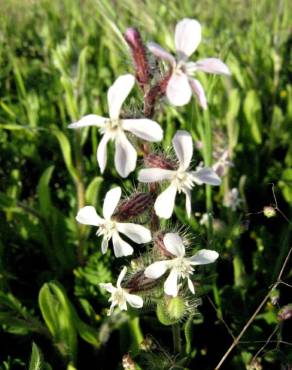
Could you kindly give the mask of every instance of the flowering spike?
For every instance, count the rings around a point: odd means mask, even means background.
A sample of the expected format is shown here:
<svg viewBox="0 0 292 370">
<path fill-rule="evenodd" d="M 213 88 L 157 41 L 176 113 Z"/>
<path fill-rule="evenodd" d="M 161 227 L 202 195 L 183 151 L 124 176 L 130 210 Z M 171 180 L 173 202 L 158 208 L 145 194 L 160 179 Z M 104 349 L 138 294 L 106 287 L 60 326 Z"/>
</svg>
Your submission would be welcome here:
<svg viewBox="0 0 292 370">
<path fill-rule="evenodd" d="M 139 32 L 136 28 L 131 27 L 126 30 L 124 37 L 131 49 L 135 70 L 136 79 L 144 92 L 145 89 L 150 82 L 151 74 L 150 67 L 147 58 L 146 53 L 146 49 L 142 40 L 141 36 Z"/>
</svg>

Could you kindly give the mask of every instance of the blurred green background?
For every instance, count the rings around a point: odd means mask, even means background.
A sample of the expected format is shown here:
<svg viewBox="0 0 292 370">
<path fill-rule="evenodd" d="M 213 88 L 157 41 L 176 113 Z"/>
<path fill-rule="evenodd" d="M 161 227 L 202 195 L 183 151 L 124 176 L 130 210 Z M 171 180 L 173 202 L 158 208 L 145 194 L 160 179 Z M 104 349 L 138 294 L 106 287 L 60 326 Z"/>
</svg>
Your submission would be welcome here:
<svg viewBox="0 0 292 370">
<path fill-rule="evenodd" d="M 130 195 L 136 180 L 136 172 L 122 182 L 111 163 L 101 177 L 96 161 L 96 150 L 99 139 L 98 131 L 93 128 L 76 133 L 67 129 L 67 125 L 89 112 L 107 116 L 106 90 L 120 74 L 134 72 L 128 47 L 122 36 L 128 26 L 138 27 L 145 41 L 154 41 L 172 51 L 175 23 L 184 17 L 195 18 L 202 24 L 202 42 L 192 59 L 216 56 L 225 61 L 232 73 L 231 79 L 202 74 L 198 77 L 206 89 L 209 103 L 208 113 L 203 114 L 194 100 L 187 106 L 178 109 L 162 102 L 155 117 L 165 131 L 163 147 L 167 148 L 175 131 L 180 128 L 191 131 L 195 142 L 204 141 L 204 129 L 212 128 L 213 153 L 217 154 L 228 148 L 235 166 L 229 169 L 219 190 L 214 190 L 211 202 L 214 219 L 214 232 L 211 238 L 199 219 L 206 211 L 205 188 L 196 188 L 193 195 L 194 217 L 189 220 L 185 218 L 183 204 L 177 207 L 174 219 L 189 227 L 200 247 L 211 247 L 219 251 L 221 258 L 203 279 L 201 315 L 192 319 L 192 349 L 189 353 L 189 368 L 213 369 L 233 340 L 222 322 L 223 317 L 234 335 L 238 334 L 277 277 L 289 249 L 292 190 L 292 87 L 291 83 L 292 5 L 288 0 L 175 0 L 171 1 L 41 0 L 0 0 L 0 312 L 0 369 L 28 369 L 33 341 L 38 345 L 33 347 L 30 369 L 41 369 L 36 364 L 42 351 L 44 369 L 116 369 L 121 368 L 121 356 L 137 346 L 131 334 L 138 324 L 123 315 L 106 318 L 107 299 L 98 288 L 98 282 L 114 282 L 121 265 L 129 261 L 116 261 L 110 253 L 103 257 L 100 252 L 100 242 L 91 228 L 79 228 L 75 220 L 76 210 L 85 204 L 94 205 L 100 212 L 103 197 L 112 184 L 120 185 Z M 280 308 L 291 303 L 291 287 L 279 285 L 276 304 L 269 300 L 224 365 L 224 369 L 244 369 L 275 329 L 273 339 L 259 355 L 263 369 L 286 369 L 292 361 L 287 328 L 277 317 Z M 168 369 L 175 364 L 175 357 L 164 353 L 171 352 L 171 334 L 166 326 L 158 328 L 154 312 L 146 312 L 140 319 L 143 335 L 151 334 L 155 338 L 158 355 L 164 361 L 160 368 Z M 237 210 L 233 211 L 223 204 L 229 190 L 238 187 L 241 201 Z M 137 87 L 126 103 L 126 112 L 131 113 L 141 110 L 142 98 Z M 276 207 L 271 184 L 274 184 L 278 208 L 274 217 L 267 218 L 262 211 L 266 205 Z M 204 149 L 195 151 L 194 163 L 215 161 Z M 144 370 L 154 368 L 147 356 L 142 360 Z M 286 282 L 291 274 L 288 268 L 284 275 Z"/>
</svg>

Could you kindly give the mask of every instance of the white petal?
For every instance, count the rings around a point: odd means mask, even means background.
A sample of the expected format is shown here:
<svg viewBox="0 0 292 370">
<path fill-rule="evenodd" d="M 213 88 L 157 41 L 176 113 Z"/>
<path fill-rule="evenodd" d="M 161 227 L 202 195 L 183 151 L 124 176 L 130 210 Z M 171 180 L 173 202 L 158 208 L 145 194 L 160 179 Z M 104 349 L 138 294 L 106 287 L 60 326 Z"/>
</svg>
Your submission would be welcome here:
<svg viewBox="0 0 292 370">
<path fill-rule="evenodd" d="M 145 269 L 144 274 L 147 278 L 154 279 L 156 279 L 162 276 L 166 271 L 168 267 L 168 261 L 157 261 L 150 265 Z"/>
<path fill-rule="evenodd" d="M 205 94 L 204 89 L 200 82 L 196 79 L 189 79 L 189 82 L 193 92 L 198 101 L 200 106 L 204 109 L 208 108 L 207 107 L 207 100 Z"/>
<path fill-rule="evenodd" d="M 155 211 L 158 216 L 166 219 L 170 218 L 173 212 L 175 200 L 175 195 L 176 197 L 177 190 L 176 186 L 172 185 L 170 185 L 167 189 L 160 194 L 157 198 L 154 205 Z"/>
<path fill-rule="evenodd" d="M 126 74 L 121 76 L 117 78 L 113 85 L 109 88 L 108 93 L 108 100 L 109 114 L 111 119 L 115 119 L 119 118 L 120 111 L 123 103 L 129 94 L 133 87 L 135 82 L 135 80 L 134 76 L 130 74 Z"/>
<path fill-rule="evenodd" d="M 134 170 L 136 166 L 137 154 L 135 149 L 123 133 L 120 133 L 116 139 L 115 144 L 115 166 L 119 175 L 125 178 L 126 177 Z"/>
<path fill-rule="evenodd" d="M 112 303 L 107 314 L 107 316 L 109 316 L 113 313 L 114 309 L 114 308 L 117 304 L 117 302 L 116 301 L 112 302 Z"/>
<path fill-rule="evenodd" d="M 115 187 L 107 192 L 104 200 L 103 207 L 103 213 L 104 217 L 106 220 L 110 219 L 113 214 L 116 207 L 121 197 L 121 188 L 119 187 Z"/>
<path fill-rule="evenodd" d="M 177 285 L 178 274 L 176 270 L 174 269 L 172 269 L 169 275 L 164 284 L 164 292 L 168 295 L 176 297 L 178 293 L 178 283 Z"/>
<path fill-rule="evenodd" d="M 70 124 L 68 127 L 68 128 L 75 129 L 91 126 L 102 127 L 104 126 L 106 121 L 108 121 L 108 118 L 105 118 L 97 115 L 91 114 L 90 114 L 83 117 L 78 121 Z"/>
<path fill-rule="evenodd" d="M 126 299 L 127 301 L 130 305 L 131 306 L 135 308 L 141 308 L 143 305 L 143 299 L 139 296 L 127 293 L 126 295 Z"/>
<path fill-rule="evenodd" d="M 175 31 L 175 46 L 177 51 L 183 56 L 189 57 L 197 48 L 201 40 L 201 26 L 199 22 L 193 19 L 186 18 L 181 21 L 177 23 Z"/>
<path fill-rule="evenodd" d="M 102 138 L 98 146 L 97 153 L 97 159 L 100 169 L 101 173 L 103 173 L 106 166 L 107 160 L 107 144 L 111 137 L 109 134 L 105 133 Z"/>
<path fill-rule="evenodd" d="M 175 65 L 176 63 L 175 58 L 169 53 L 159 45 L 153 42 L 148 42 L 147 45 L 148 49 L 157 57 L 165 61 L 171 63 L 169 64 Z"/>
<path fill-rule="evenodd" d="M 168 251 L 172 254 L 178 257 L 183 257 L 185 254 L 185 248 L 183 244 L 183 242 L 180 236 L 176 233 L 168 233 L 164 235 L 163 241 L 165 246 Z"/>
<path fill-rule="evenodd" d="M 151 168 L 147 169 L 143 169 L 139 171 L 138 177 L 138 181 L 145 183 L 157 182 L 160 181 L 166 180 L 170 180 L 172 179 L 174 175 L 174 171 L 170 170 L 167 170 L 159 168 Z"/>
<path fill-rule="evenodd" d="M 189 167 L 193 153 L 193 144 L 191 135 L 186 131 L 180 130 L 178 131 L 177 131 L 172 141 L 175 151 L 180 163 L 180 168 L 184 169 L 185 170 Z"/>
<path fill-rule="evenodd" d="M 82 208 L 78 211 L 76 218 L 76 219 L 79 223 L 87 225 L 99 226 L 104 220 L 98 215 L 94 207 L 92 206 L 86 206 Z"/>
<path fill-rule="evenodd" d="M 152 238 L 151 236 L 151 232 L 146 228 L 144 226 L 132 223 L 117 223 L 116 225 L 119 232 L 123 233 L 124 234 L 129 238 L 134 241 L 134 242 L 139 244 L 146 243 L 150 242 Z"/>
<path fill-rule="evenodd" d="M 119 257 L 131 255 L 133 252 L 134 251 L 132 247 L 121 238 L 118 233 L 114 233 L 112 238 L 113 242 L 113 246 L 115 257 Z"/>
<path fill-rule="evenodd" d="M 219 255 L 216 251 L 204 249 L 202 249 L 189 259 L 192 265 L 202 265 L 212 263 L 219 257 Z"/>
<path fill-rule="evenodd" d="M 191 280 L 190 279 L 189 277 L 188 279 L 188 286 L 190 290 L 194 295 L 195 293 L 195 291 L 194 286 Z"/>
<path fill-rule="evenodd" d="M 121 120 L 121 123 L 124 130 L 129 131 L 135 135 L 136 136 L 144 140 L 152 142 L 157 142 L 162 140 L 163 136 L 163 131 L 159 124 L 156 122 L 152 120 L 148 119 L 124 119 L 126 120 Z"/>
<path fill-rule="evenodd" d="M 191 193 L 189 189 L 185 189 L 184 191 L 186 198 L 186 212 L 189 218 L 191 215 Z"/>
<path fill-rule="evenodd" d="M 108 246 L 108 241 L 105 237 L 104 239 L 103 237 L 101 247 L 102 254 L 105 254 L 107 252 Z"/>
<path fill-rule="evenodd" d="M 124 266 L 119 275 L 117 281 L 117 287 L 119 288 L 121 287 L 121 283 L 125 276 L 127 271 L 127 267 L 125 266 Z"/>
<path fill-rule="evenodd" d="M 168 82 L 166 90 L 166 94 L 168 99 L 169 99 L 170 103 L 176 106 L 182 106 L 186 104 L 190 101 L 192 93 L 189 82 L 188 81 L 187 75 L 181 72 L 179 73 L 174 72 Z"/>
<path fill-rule="evenodd" d="M 120 310 L 127 310 L 127 307 L 126 300 L 124 301 L 119 303 L 119 306 Z"/>
<path fill-rule="evenodd" d="M 100 283 L 99 286 L 104 289 L 108 291 L 110 293 L 112 293 L 116 291 L 116 288 L 111 284 L 113 283 Z"/>
<path fill-rule="evenodd" d="M 202 71 L 209 73 L 220 74 L 231 75 L 228 66 L 219 59 L 215 58 L 205 58 L 207 59 L 200 60 L 196 62 L 196 66 L 197 70 Z"/>
<path fill-rule="evenodd" d="M 221 180 L 220 178 L 212 168 L 208 167 L 203 167 L 205 168 L 200 169 L 197 171 L 192 172 L 193 178 L 194 176 L 194 181 L 199 185 L 204 183 L 207 184 L 211 185 L 218 186 L 221 184 Z"/>
</svg>

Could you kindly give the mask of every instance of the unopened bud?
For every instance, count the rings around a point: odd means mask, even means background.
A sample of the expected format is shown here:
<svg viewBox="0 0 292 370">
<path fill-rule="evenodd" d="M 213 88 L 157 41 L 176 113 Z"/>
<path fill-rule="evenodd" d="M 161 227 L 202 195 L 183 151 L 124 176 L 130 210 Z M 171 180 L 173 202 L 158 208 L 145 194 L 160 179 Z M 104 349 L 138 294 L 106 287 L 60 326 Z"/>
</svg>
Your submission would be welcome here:
<svg viewBox="0 0 292 370">
<path fill-rule="evenodd" d="M 276 215 L 276 211 L 273 207 L 269 206 L 265 206 L 263 210 L 264 215 L 268 218 L 271 218 L 275 216 Z"/>
<path fill-rule="evenodd" d="M 135 370 L 136 368 L 135 362 L 133 360 L 129 354 L 127 354 L 123 356 L 122 361 L 122 365 L 124 370 Z"/>
<path fill-rule="evenodd" d="M 141 36 L 139 32 L 136 28 L 128 28 L 125 33 L 124 37 L 131 49 L 135 70 L 137 80 L 142 89 L 144 90 L 145 86 L 149 84 L 151 75 L 150 71 L 150 67 L 146 55 L 146 49 L 142 40 Z"/>
<path fill-rule="evenodd" d="M 277 317 L 279 321 L 284 321 L 290 319 L 292 316 L 292 304 L 288 304 L 288 305 L 282 307 L 279 311 Z"/>
<path fill-rule="evenodd" d="M 156 312 L 158 320 L 164 325 L 171 325 L 177 322 L 183 318 L 185 314 L 186 307 L 185 304 L 183 297 L 168 297 L 163 301 L 158 303 Z"/>
<path fill-rule="evenodd" d="M 170 68 L 170 71 L 157 82 L 157 84 L 152 87 L 151 88 L 148 92 L 145 97 L 145 101 L 144 112 L 145 117 L 152 117 L 155 111 L 155 106 L 158 100 L 164 96 L 165 95 L 167 86 L 170 78 L 172 74 L 172 70 Z"/>
<path fill-rule="evenodd" d="M 151 154 L 151 153 L 144 157 L 144 162 L 146 167 L 151 168 L 159 168 L 163 169 L 174 170 L 176 166 L 175 162 L 170 160 L 166 158 L 164 154 Z"/>
<path fill-rule="evenodd" d="M 133 275 L 126 283 L 123 287 L 129 290 L 129 293 L 134 293 L 145 292 L 152 289 L 156 287 L 158 283 L 158 280 L 156 279 L 147 278 L 144 273 L 144 270 L 141 270 Z"/>
<path fill-rule="evenodd" d="M 115 219 L 120 222 L 128 220 L 134 217 L 140 216 L 148 210 L 153 207 L 154 201 L 155 200 L 153 194 L 149 193 L 137 193 L 128 199 L 121 202 L 118 207 L 114 215 Z"/>
</svg>

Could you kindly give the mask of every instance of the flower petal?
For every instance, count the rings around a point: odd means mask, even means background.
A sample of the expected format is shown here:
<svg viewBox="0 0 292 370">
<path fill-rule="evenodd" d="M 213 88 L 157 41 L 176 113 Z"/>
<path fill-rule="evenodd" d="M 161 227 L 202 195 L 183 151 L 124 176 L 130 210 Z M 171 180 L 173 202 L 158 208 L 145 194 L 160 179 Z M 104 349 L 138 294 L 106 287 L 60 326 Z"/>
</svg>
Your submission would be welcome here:
<svg viewBox="0 0 292 370">
<path fill-rule="evenodd" d="M 230 71 L 227 65 L 217 58 L 205 58 L 207 59 L 203 59 L 196 62 L 196 70 L 201 71 L 209 73 L 220 74 L 231 75 Z"/>
<path fill-rule="evenodd" d="M 140 296 L 127 293 L 125 296 L 127 301 L 130 305 L 131 306 L 135 308 L 141 308 L 143 305 L 143 300 Z"/>
<path fill-rule="evenodd" d="M 221 180 L 220 178 L 212 168 L 208 167 L 204 167 L 196 171 L 192 171 L 193 180 L 198 184 L 200 185 L 204 183 L 207 184 L 215 186 L 219 186 L 221 184 Z"/>
<path fill-rule="evenodd" d="M 117 232 L 115 233 L 114 233 L 112 238 L 113 242 L 113 246 L 115 257 L 119 257 L 131 255 L 133 252 L 134 251 L 132 247 L 121 238 Z"/>
<path fill-rule="evenodd" d="M 105 254 L 107 252 L 108 246 L 108 240 L 105 238 L 102 239 L 101 248 L 102 254 Z"/>
<path fill-rule="evenodd" d="M 97 213 L 94 207 L 92 206 L 85 206 L 79 210 L 77 214 L 76 219 L 79 223 L 86 225 L 98 226 L 104 221 Z"/>
<path fill-rule="evenodd" d="M 107 192 L 104 200 L 103 207 L 103 214 L 105 219 L 108 220 L 110 219 L 113 214 L 116 207 L 121 197 L 121 188 L 119 187 L 115 187 Z"/>
<path fill-rule="evenodd" d="M 170 185 L 167 189 L 160 194 L 157 198 L 154 205 L 155 211 L 158 216 L 166 219 L 170 218 L 173 212 L 175 200 L 176 192 L 177 194 L 177 189 L 175 185 Z"/>
<path fill-rule="evenodd" d="M 175 65 L 176 63 L 175 58 L 169 53 L 159 45 L 153 42 L 148 42 L 147 45 L 148 49 L 157 57 L 165 61 L 171 63 L 169 64 Z"/>
<path fill-rule="evenodd" d="M 205 94 L 204 89 L 200 82 L 196 79 L 189 79 L 189 82 L 193 92 L 198 101 L 200 106 L 204 109 L 207 109 L 207 100 Z"/>
<path fill-rule="evenodd" d="M 123 233 L 125 235 L 136 243 L 141 244 L 150 242 L 152 238 L 151 236 L 151 232 L 146 228 L 144 226 L 132 223 L 117 223 L 116 225 L 119 232 Z"/>
<path fill-rule="evenodd" d="M 186 198 L 186 212 L 189 218 L 191 215 L 191 193 L 189 189 L 185 189 L 184 191 Z"/>
<path fill-rule="evenodd" d="M 114 309 L 114 308 L 117 304 L 117 301 L 116 301 L 112 302 L 112 303 L 108 311 L 107 316 L 109 316 L 113 313 Z"/>
<path fill-rule="evenodd" d="M 164 235 L 163 241 L 165 246 L 168 251 L 172 254 L 178 257 L 183 257 L 185 254 L 185 248 L 183 244 L 183 242 L 180 236 L 176 233 L 168 233 Z"/>
<path fill-rule="evenodd" d="M 106 121 L 108 121 L 108 118 L 105 118 L 94 114 L 90 114 L 83 117 L 78 121 L 70 124 L 68 127 L 68 128 L 73 129 L 77 129 L 79 128 L 91 126 L 102 127 L 104 126 Z"/>
<path fill-rule="evenodd" d="M 111 137 L 109 134 L 105 133 L 102 138 L 98 146 L 97 153 L 97 159 L 100 169 L 101 173 L 103 173 L 106 166 L 107 160 L 107 144 Z"/>
<path fill-rule="evenodd" d="M 168 261 L 157 261 L 150 265 L 145 269 L 144 274 L 147 278 L 154 279 L 156 279 L 160 277 L 165 273 L 168 268 Z"/>
<path fill-rule="evenodd" d="M 186 18 L 177 23 L 175 31 L 175 45 L 177 52 L 185 58 L 190 56 L 197 48 L 201 40 L 201 26 L 199 22 L 193 19 Z"/>
<path fill-rule="evenodd" d="M 203 249 L 199 251 L 195 254 L 195 255 L 189 258 L 189 262 L 190 261 L 192 265 L 202 265 L 212 263 L 219 257 L 219 255 L 216 251 L 204 249 Z"/>
<path fill-rule="evenodd" d="M 190 291 L 194 294 L 195 294 L 195 291 L 194 286 L 191 280 L 189 279 L 191 278 L 186 279 L 188 280 L 188 286 Z"/>
<path fill-rule="evenodd" d="M 117 287 L 119 288 L 121 287 L 121 283 L 125 276 L 127 271 L 127 267 L 125 266 L 124 266 L 119 275 L 117 281 Z"/>
<path fill-rule="evenodd" d="M 135 80 L 134 76 L 130 74 L 126 74 L 121 76 L 117 78 L 113 85 L 109 88 L 107 97 L 108 99 L 109 114 L 111 119 L 118 119 L 122 105 L 125 100 L 134 86 Z"/>
<path fill-rule="evenodd" d="M 172 269 L 169 275 L 164 284 L 164 292 L 168 295 L 176 297 L 178 293 L 178 286 L 177 282 L 178 278 L 178 274 L 176 270 L 174 269 Z"/>
<path fill-rule="evenodd" d="M 124 130 L 129 131 L 135 135 L 136 136 L 144 140 L 152 142 L 157 142 L 162 140 L 163 136 L 163 131 L 159 124 L 156 122 L 152 120 L 148 119 L 124 119 L 126 120 L 121 120 L 121 123 Z"/>
<path fill-rule="evenodd" d="M 189 167 L 193 153 L 193 144 L 191 135 L 186 131 L 180 130 L 178 131 L 177 131 L 172 141 L 174 149 L 178 158 L 180 163 L 180 168 L 184 169 L 185 170 Z"/>
<path fill-rule="evenodd" d="M 160 181 L 166 180 L 170 180 L 172 179 L 174 175 L 174 171 L 170 170 L 167 170 L 159 168 L 151 168 L 147 169 L 143 169 L 139 171 L 138 177 L 138 181 L 145 183 L 157 182 Z"/>
<path fill-rule="evenodd" d="M 170 103 L 176 106 L 182 106 L 186 104 L 190 101 L 192 93 L 189 82 L 188 81 L 187 75 L 181 72 L 179 73 L 174 72 L 170 78 L 167 85 L 166 92 L 167 98 L 169 99 Z"/>
<path fill-rule="evenodd" d="M 126 177 L 134 170 L 136 166 L 137 154 L 135 149 L 129 141 L 124 133 L 120 133 L 117 137 L 115 143 L 115 166 L 119 175 L 125 178 Z"/>
<path fill-rule="evenodd" d="M 113 283 L 99 283 L 99 286 L 103 289 L 107 290 L 110 293 L 112 293 L 116 291 L 116 288 L 111 284 Z"/>
</svg>

